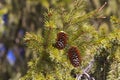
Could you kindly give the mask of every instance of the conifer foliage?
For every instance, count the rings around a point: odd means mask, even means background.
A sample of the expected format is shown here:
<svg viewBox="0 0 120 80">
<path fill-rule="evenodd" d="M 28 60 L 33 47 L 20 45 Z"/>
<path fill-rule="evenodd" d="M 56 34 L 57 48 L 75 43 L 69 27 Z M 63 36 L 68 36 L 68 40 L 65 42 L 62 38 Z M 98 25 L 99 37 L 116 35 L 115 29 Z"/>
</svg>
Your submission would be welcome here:
<svg viewBox="0 0 120 80">
<path fill-rule="evenodd" d="M 116 69 L 112 64 L 116 64 L 118 69 L 119 67 L 119 61 L 120 57 L 118 56 L 120 51 L 120 32 L 119 27 L 114 27 L 112 31 L 110 33 L 107 29 L 108 26 L 101 27 L 98 31 L 95 28 L 91 23 L 90 25 L 90 20 L 99 16 L 99 11 L 101 11 L 104 6 L 104 5 L 100 8 L 95 10 L 88 13 L 85 12 L 86 8 L 87 8 L 86 4 L 87 4 L 85 0 L 75 0 L 66 1 L 68 0 L 63 1 L 59 0 L 60 1 L 52 1 L 50 2 L 42 0 L 41 1 L 43 5 L 48 10 L 44 13 L 44 24 L 43 28 L 40 28 L 40 30 L 39 34 L 31 33 L 26 33 L 24 40 L 28 48 L 32 49 L 33 53 L 33 59 L 28 63 L 29 69 L 26 75 L 20 79 L 23 80 L 73 80 L 77 79 L 78 80 L 85 79 L 92 80 L 90 79 L 101 80 L 112 80 L 113 76 L 117 79 L 120 74 L 119 72 L 120 70 L 117 72 L 112 71 Z M 93 58 L 94 62 L 95 63 L 91 64 L 93 67 L 89 66 L 89 63 Z M 113 18 L 111 18 L 111 22 L 113 22 Z M 114 18 L 117 20 L 119 19 Z M 75 75 L 74 77 L 72 76 Z"/>
</svg>

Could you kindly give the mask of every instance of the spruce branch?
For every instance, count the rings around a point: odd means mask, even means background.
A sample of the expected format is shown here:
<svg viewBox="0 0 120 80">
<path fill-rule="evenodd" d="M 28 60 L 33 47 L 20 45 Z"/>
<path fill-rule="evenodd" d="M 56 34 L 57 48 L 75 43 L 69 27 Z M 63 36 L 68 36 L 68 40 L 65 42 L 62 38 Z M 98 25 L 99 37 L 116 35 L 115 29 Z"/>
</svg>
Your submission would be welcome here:
<svg viewBox="0 0 120 80">
<path fill-rule="evenodd" d="M 39 36 L 33 33 L 29 33 L 27 31 L 24 39 L 24 40 L 28 47 L 34 51 L 39 52 L 41 51 L 41 48 L 39 47 L 43 47 L 42 44 L 42 38 Z"/>
<path fill-rule="evenodd" d="M 116 50 L 120 48 L 120 36 L 117 35 L 120 34 L 120 32 L 116 33 L 118 34 L 114 33 L 111 34 L 108 36 L 110 37 L 103 40 L 102 39 L 100 44 L 99 42 L 99 44 L 96 48 L 96 51 L 94 56 L 93 57 L 93 58 L 85 69 L 83 69 L 83 72 L 79 75 L 78 73 L 76 79 L 78 80 L 82 80 L 84 77 L 84 79 L 93 80 L 97 79 L 97 80 L 101 79 L 99 80 L 103 79 L 101 80 L 106 80 L 107 76 L 108 76 L 109 79 L 109 75 L 107 75 L 110 71 L 110 65 L 112 65 L 114 61 L 115 57 Z M 94 78 L 92 77 L 88 74 L 91 70 L 93 66 L 95 66 L 96 64 L 96 68 L 94 69 L 94 73 L 92 73 L 90 74 L 94 76 Z M 117 77 L 119 74 L 116 74 Z M 102 71 L 100 70 L 103 69 Z M 114 37 L 113 35 L 114 34 Z M 118 70 L 118 67 L 117 68 Z"/>
<path fill-rule="evenodd" d="M 83 4 L 78 2 L 81 1 L 81 2 L 84 0 L 77 0 L 77 1 L 73 9 L 71 10 L 67 10 L 59 12 L 56 12 L 59 10 L 54 9 L 53 12 L 48 12 L 47 18 L 45 24 L 43 31 L 42 37 L 32 33 L 26 33 L 26 35 L 24 39 L 29 48 L 43 55 L 41 59 L 41 55 L 37 60 L 34 56 L 35 60 L 34 58 L 29 64 L 31 67 L 28 72 L 28 75 L 30 75 L 31 79 L 38 80 L 73 80 L 73 78 L 69 74 L 72 69 L 74 69 L 68 62 L 66 52 L 67 48 L 68 50 L 68 47 L 65 48 L 66 50 L 59 50 L 54 47 L 53 44 L 55 41 L 55 37 L 57 33 L 57 31 L 63 30 L 68 33 L 69 38 L 70 37 L 75 36 L 72 40 L 68 42 L 68 46 L 72 45 L 72 44 L 76 43 L 75 45 L 82 47 L 85 47 L 82 45 L 84 45 L 91 47 L 90 45 L 92 44 L 92 47 L 98 48 L 93 52 L 93 58 L 85 69 L 79 71 L 79 69 L 76 69 L 80 72 L 83 71 L 82 74 L 78 75 L 77 74 L 78 80 L 80 80 L 82 76 L 83 77 L 86 79 L 90 80 L 99 77 L 99 79 L 101 79 L 101 75 L 104 76 L 105 76 L 104 79 L 106 78 L 107 74 L 110 70 L 110 66 L 114 60 L 114 58 L 117 56 L 114 54 L 120 43 L 120 32 L 115 32 L 117 33 L 112 32 L 112 33 L 108 35 L 110 37 L 99 37 L 99 36 L 93 28 L 87 28 L 91 26 L 89 25 L 88 24 L 86 28 L 80 27 L 88 21 L 85 21 L 94 18 L 95 18 L 99 15 L 95 13 L 97 13 L 101 12 L 101 11 L 104 7 L 106 4 L 106 3 L 101 7 L 87 14 L 83 15 L 78 15 L 78 14 L 81 10 L 81 14 L 84 11 L 83 6 L 82 7 L 78 7 Z M 72 26 L 74 26 L 75 27 L 70 29 L 72 30 L 67 30 Z M 91 71 L 93 67 L 95 67 L 95 71 Z M 75 31 L 75 34 L 71 33 L 71 32 Z M 97 38 L 93 39 L 93 38 L 97 36 Z M 85 66 L 84 64 L 82 65 L 81 63 L 81 66 Z M 85 36 L 87 38 L 82 38 Z M 61 29 L 61 25 L 63 26 Z M 80 36 L 84 34 L 84 36 Z M 87 49 L 83 49 L 84 51 Z M 86 41 L 89 40 L 90 38 L 90 41 Z M 86 63 L 87 61 L 83 62 Z M 94 43 L 91 42 L 95 41 L 94 42 Z M 90 76 L 93 75 L 93 77 Z M 60 17 L 61 14 L 61 19 Z M 92 32 L 95 31 L 94 33 Z M 30 78 L 25 78 L 28 79 Z"/>
<path fill-rule="evenodd" d="M 110 71 L 110 66 L 114 61 L 116 50 L 120 47 L 119 43 L 120 45 L 120 40 L 119 42 L 120 36 L 115 35 L 113 36 L 108 36 L 111 38 L 108 38 L 101 42 L 101 46 L 100 44 L 99 46 L 94 57 L 95 59 L 96 66 L 95 70 L 93 74 L 95 77 L 95 79 L 100 80 L 98 79 L 106 80 L 108 72 Z"/>
<path fill-rule="evenodd" d="M 103 9 L 107 3 L 105 2 L 101 7 L 97 9 L 86 14 L 82 16 L 77 17 L 77 18 L 72 20 L 71 25 L 76 24 L 78 24 L 85 21 L 86 20 L 93 18 L 97 18 L 99 12 L 103 10 Z M 97 13 L 97 14 L 96 15 L 96 13 Z"/>
</svg>

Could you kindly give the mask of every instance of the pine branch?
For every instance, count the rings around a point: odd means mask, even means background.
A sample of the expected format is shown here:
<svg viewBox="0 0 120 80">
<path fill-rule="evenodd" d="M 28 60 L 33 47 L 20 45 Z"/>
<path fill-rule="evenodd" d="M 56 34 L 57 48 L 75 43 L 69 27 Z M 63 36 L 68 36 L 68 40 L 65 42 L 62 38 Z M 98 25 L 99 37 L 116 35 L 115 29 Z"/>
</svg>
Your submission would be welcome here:
<svg viewBox="0 0 120 80">
<path fill-rule="evenodd" d="M 59 10 L 53 9 L 53 12 L 48 11 L 47 15 L 45 16 L 47 17 L 43 31 L 42 37 L 32 33 L 26 33 L 26 35 L 24 39 L 28 47 L 34 51 L 43 55 L 38 58 L 33 59 L 29 64 L 29 66 L 31 66 L 30 70 L 28 71 L 28 75 L 30 75 L 32 79 L 55 80 L 73 80 L 73 78 L 74 77 L 70 76 L 70 72 L 75 68 L 70 64 L 68 59 L 67 58 L 67 51 L 70 46 L 74 44 L 74 45 L 78 46 L 81 50 L 81 54 L 84 54 L 86 49 L 89 49 L 88 46 L 91 47 L 90 50 L 94 52 L 92 54 L 93 58 L 93 62 L 92 60 L 85 69 L 81 70 L 82 69 L 76 68 L 79 74 L 82 70 L 83 72 L 82 74 L 85 74 L 89 80 L 91 79 L 91 75 L 93 75 L 93 77 L 97 79 L 97 80 L 102 78 L 100 77 L 103 76 L 103 78 L 101 79 L 105 80 L 108 72 L 110 71 L 110 66 L 113 62 L 115 57 L 117 56 L 113 53 L 115 53 L 120 44 L 120 32 L 115 32 L 114 30 L 111 34 L 107 35 L 110 37 L 100 37 L 97 33 L 94 28 L 90 28 L 89 29 L 90 25 L 86 25 L 85 27 L 80 27 L 83 26 L 88 22 L 87 20 L 94 18 L 95 18 L 99 15 L 95 13 L 97 13 L 101 11 L 105 5 L 106 3 L 100 8 L 93 11 L 87 14 L 83 15 L 78 15 L 78 14 L 81 10 L 81 14 L 83 11 L 84 13 L 83 6 L 80 10 L 78 6 L 80 6 L 79 3 L 77 3 L 72 10 L 67 10 L 59 12 L 56 12 Z M 66 47 L 61 50 L 59 50 L 54 46 L 52 45 L 55 43 L 57 34 L 59 31 L 63 30 L 67 33 L 69 37 L 69 40 Z M 86 62 L 86 60 L 79 66 L 85 66 L 89 59 Z M 61 39 L 65 37 L 63 35 L 59 35 L 63 37 L 61 38 L 60 36 L 59 42 L 65 42 Z M 95 65 L 94 70 L 95 71 L 91 71 L 91 69 L 93 65 Z M 96 48 L 96 50 L 92 50 L 92 48 Z M 82 50 L 83 47 L 85 47 L 86 48 Z M 61 44 L 63 43 L 59 43 L 61 47 Z M 81 57 L 84 59 L 84 56 Z M 85 44 L 86 46 L 86 47 L 84 46 Z M 25 78 L 28 79 L 30 78 Z"/>
<path fill-rule="evenodd" d="M 103 79 L 101 80 L 106 80 L 108 72 L 110 71 L 110 66 L 113 62 L 115 57 L 115 54 L 116 50 L 120 47 L 120 43 L 119 39 L 120 41 L 120 36 L 118 36 L 117 34 L 113 36 L 108 36 L 111 37 L 101 42 L 101 44 L 98 48 L 95 57 L 94 55 L 95 58 L 96 68 L 94 73 L 95 79 L 99 80 Z M 119 35 L 120 33 L 120 32 L 118 33 Z"/>
<path fill-rule="evenodd" d="M 39 52 L 41 52 L 41 49 L 43 46 L 42 38 L 39 36 L 33 33 L 29 33 L 27 32 L 24 39 L 26 44 L 27 44 L 28 47 L 34 51 Z"/>
<path fill-rule="evenodd" d="M 113 34 L 111 35 L 110 33 L 109 38 L 107 38 L 103 40 L 102 39 L 100 44 L 99 42 L 97 49 L 96 47 L 96 50 L 93 60 L 91 60 L 87 67 L 84 69 L 83 68 L 83 73 L 79 74 L 81 75 L 78 74 L 76 78 L 78 79 L 76 80 L 80 80 L 84 78 L 85 79 L 92 80 L 90 79 L 94 80 L 95 77 L 96 80 L 102 80 L 100 79 L 105 80 L 108 78 L 106 77 L 110 78 L 111 74 L 112 73 L 108 74 L 108 73 L 112 71 L 113 69 L 111 71 L 110 66 L 111 65 L 114 63 L 116 54 L 116 49 L 117 51 L 120 47 L 120 36 L 117 35 L 120 34 L 120 32 L 116 33 L 111 33 Z M 95 72 L 90 74 L 94 76 L 94 78 L 90 76 L 88 73 L 90 73 L 91 70 L 93 65 L 97 64 L 96 65 L 96 66 L 93 72 Z M 117 76 L 119 75 L 118 72 L 113 76 Z M 113 35 L 114 34 L 114 37 Z"/>
</svg>

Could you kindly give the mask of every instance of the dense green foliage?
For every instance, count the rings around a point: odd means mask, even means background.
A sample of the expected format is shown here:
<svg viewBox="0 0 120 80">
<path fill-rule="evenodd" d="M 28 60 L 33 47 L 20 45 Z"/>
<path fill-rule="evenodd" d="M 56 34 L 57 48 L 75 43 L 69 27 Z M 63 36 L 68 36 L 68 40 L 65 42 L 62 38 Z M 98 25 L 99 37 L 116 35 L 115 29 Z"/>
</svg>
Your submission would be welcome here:
<svg viewBox="0 0 120 80">
<path fill-rule="evenodd" d="M 113 23 L 112 29 L 113 30 L 109 31 L 109 27 L 105 24 L 101 25 L 97 31 L 95 27 L 95 26 L 90 23 L 90 21 L 97 18 L 99 19 L 101 8 L 99 8 L 95 10 L 88 13 L 85 12 L 86 8 L 86 1 L 80 0 L 72 1 L 68 1 L 67 3 L 67 0 L 63 1 L 54 1 L 50 3 L 45 0 L 45 1 L 42 0 L 41 2 L 46 9 L 46 12 L 42 13 L 44 14 L 44 18 L 43 20 L 44 24 L 42 27 L 44 28 L 40 28 L 38 34 L 30 33 L 26 33 L 26 35 L 24 39 L 28 47 L 33 50 L 33 59 L 28 63 L 29 69 L 26 75 L 22 78 L 20 79 L 25 80 L 75 80 L 75 79 L 72 74 L 71 76 L 71 71 L 75 70 L 75 74 L 82 74 L 85 67 L 86 68 L 87 67 L 89 62 L 93 59 L 95 60 L 93 67 L 90 71 L 89 74 L 97 80 L 116 80 L 114 79 L 118 80 L 120 74 L 119 69 L 120 59 L 119 55 L 120 49 L 120 34 L 119 19 L 113 16 L 111 18 L 111 23 Z M 82 59 L 82 63 L 81 63 L 80 67 L 76 68 L 72 66 L 68 58 L 67 52 L 70 46 L 74 46 L 73 45 L 78 47 L 80 51 Z M 68 35 L 68 43 L 66 47 L 62 50 L 58 50 L 54 45 L 56 41 L 57 33 L 61 31 L 65 31 Z"/>
</svg>

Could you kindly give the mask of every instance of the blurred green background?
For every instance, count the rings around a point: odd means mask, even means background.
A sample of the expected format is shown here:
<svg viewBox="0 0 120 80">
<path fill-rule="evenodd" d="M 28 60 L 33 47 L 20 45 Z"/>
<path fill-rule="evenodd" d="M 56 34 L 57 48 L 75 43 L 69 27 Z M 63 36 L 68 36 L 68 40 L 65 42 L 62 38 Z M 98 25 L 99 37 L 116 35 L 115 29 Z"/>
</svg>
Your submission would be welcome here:
<svg viewBox="0 0 120 80">
<path fill-rule="evenodd" d="M 51 5 L 56 2 L 53 0 L 13 0 L 0 0 L 0 80 L 10 80 L 8 79 L 14 80 L 18 80 L 18 78 L 24 75 L 28 69 L 27 64 L 27 63 L 32 57 L 31 50 L 27 49 L 23 40 L 23 38 L 25 34 L 25 32 L 30 32 L 39 33 L 40 29 L 43 29 L 44 21 L 43 22 L 44 18 L 45 20 L 44 13 L 48 10 L 46 9 L 48 5 L 46 2 L 47 1 L 50 5 L 50 7 L 55 7 Z M 100 12 L 100 18 L 92 19 L 91 20 L 91 24 L 93 24 L 96 28 L 96 30 L 98 30 L 100 26 L 107 26 L 111 32 L 112 26 L 110 22 L 110 16 L 115 16 L 118 18 L 120 18 L 120 0 L 86 0 L 86 4 L 87 8 L 85 10 L 86 14 L 87 13 L 94 10 L 99 8 L 100 7 L 106 2 L 107 2 L 107 4 L 104 8 L 102 12 Z M 64 3 L 68 3 L 69 6 L 69 1 L 72 1 L 70 0 L 63 0 Z M 56 1 L 60 1 L 62 0 L 58 0 Z M 107 18 L 102 18 L 105 17 Z"/>
</svg>

